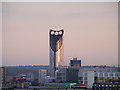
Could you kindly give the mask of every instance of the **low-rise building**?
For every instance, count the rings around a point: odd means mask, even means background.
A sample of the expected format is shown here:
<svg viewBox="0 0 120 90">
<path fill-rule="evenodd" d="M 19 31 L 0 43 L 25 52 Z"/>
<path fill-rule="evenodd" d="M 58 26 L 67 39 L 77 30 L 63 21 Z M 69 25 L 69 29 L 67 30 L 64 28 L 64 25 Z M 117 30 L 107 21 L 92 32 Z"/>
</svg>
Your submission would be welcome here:
<svg viewBox="0 0 120 90">
<path fill-rule="evenodd" d="M 78 75 L 79 79 L 79 83 L 83 83 L 83 84 L 87 85 L 88 88 L 92 88 L 93 84 L 93 83 L 97 82 L 98 83 L 103 82 L 107 82 L 112 79 L 115 80 L 119 78 L 120 78 L 120 74 L 117 70 L 116 68 L 108 67 L 103 67 L 105 68 L 101 67 L 100 68 L 98 67 L 91 67 L 87 68 L 79 68 L 79 74 Z"/>
</svg>

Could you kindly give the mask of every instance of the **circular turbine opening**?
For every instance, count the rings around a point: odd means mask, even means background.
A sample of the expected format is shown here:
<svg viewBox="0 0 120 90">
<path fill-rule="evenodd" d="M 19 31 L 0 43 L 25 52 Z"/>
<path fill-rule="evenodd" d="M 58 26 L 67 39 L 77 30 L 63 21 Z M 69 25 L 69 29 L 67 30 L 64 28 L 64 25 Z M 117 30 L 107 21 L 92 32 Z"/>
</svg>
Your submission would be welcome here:
<svg viewBox="0 0 120 90">
<path fill-rule="evenodd" d="M 58 32 L 55 32 L 55 35 L 58 35 Z"/>
<path fill-rule="evenodd" d="M 52 31 L 51 34 L 52 36 L 54 33 L 54 31 Z"/>
<path fill-rule="evenodd" d="M 59 31 L 59 35 L 63 34 L 62 33 L 62 31 Z"/>
</svg>

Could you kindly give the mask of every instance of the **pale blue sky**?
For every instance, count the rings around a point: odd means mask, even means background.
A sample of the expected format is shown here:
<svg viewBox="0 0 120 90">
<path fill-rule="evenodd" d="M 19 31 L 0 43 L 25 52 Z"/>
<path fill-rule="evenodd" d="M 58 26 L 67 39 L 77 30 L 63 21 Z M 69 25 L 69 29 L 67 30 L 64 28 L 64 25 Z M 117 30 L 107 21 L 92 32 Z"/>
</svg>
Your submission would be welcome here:
<svg viewBox="0 0 120 90">
<path fill-rule="evenodd" d="M 44 65 L 49 64 L 49 38 L 48 34 L 50 29 L 64 29 L 65 32 L 64 37 L 64 58 L 65 62 L 69 63 L 69 60 L 75 57 L 82 60 L 82 64 L 85 65 L 117 65 L 118 63 L 118 9 L 117 2 L 101 3 L 100 2 L 96 3 L 81 3 L 83 2 L 77 3 L 23 3 L 8 3 L 4 2 L 3 5 L 3 60 L 3 65 L 19 65 L 38 64 L 42 64 Z"/>
</svg>

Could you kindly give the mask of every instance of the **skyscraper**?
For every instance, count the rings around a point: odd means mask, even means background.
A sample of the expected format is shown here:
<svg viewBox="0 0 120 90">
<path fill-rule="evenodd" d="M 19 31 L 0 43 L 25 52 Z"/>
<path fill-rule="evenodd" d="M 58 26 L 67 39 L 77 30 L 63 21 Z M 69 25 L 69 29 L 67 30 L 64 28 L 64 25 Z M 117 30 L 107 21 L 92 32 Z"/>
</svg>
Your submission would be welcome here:
<svg viewBox="0 0 120 90">
<path fill-rule="evenodd" d="M 50 67 L 49 71 L 50 69 L 49 73 L 51 77 L 55 77 L 55 72 L 60 64 L 62 63 L 63 59 L 63 37 L 64 31 L 62 30 L 57 31 L 53 30 L 50 30 L 49 34 L 50 36 L 50 58 L 49 69 Z"/>
</svg>

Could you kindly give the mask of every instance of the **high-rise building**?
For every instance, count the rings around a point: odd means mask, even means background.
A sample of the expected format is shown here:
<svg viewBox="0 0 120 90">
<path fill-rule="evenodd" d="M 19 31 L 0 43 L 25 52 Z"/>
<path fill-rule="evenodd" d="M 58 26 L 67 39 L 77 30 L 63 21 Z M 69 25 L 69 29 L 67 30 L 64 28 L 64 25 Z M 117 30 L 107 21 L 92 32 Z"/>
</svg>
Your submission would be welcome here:
<svg viewBox="0 0 120 90">
<path fill-rule="evenodd" d="M 76 59 L 78 58 L 73 58 L 73 60 L 70 60 L 70 66 L 73 67 L 81 67 L 81 60 Z"/>
<path fill-rule="evenodd" d="M 53 30 L 50 30 L 49 34 L 50 36 L 50 41 L 49 39 L 50 43 L 50 61 L 49 66 L 50 70 L 49 68 L 49 73 L 50 77 L 55 77 L 55 72 L 57 69 L 60 64 L 61 66 L 61 64 L 63 61 L 63 37 L 64 31 L 62 30 L 57 31 Z"/>
</svg>

